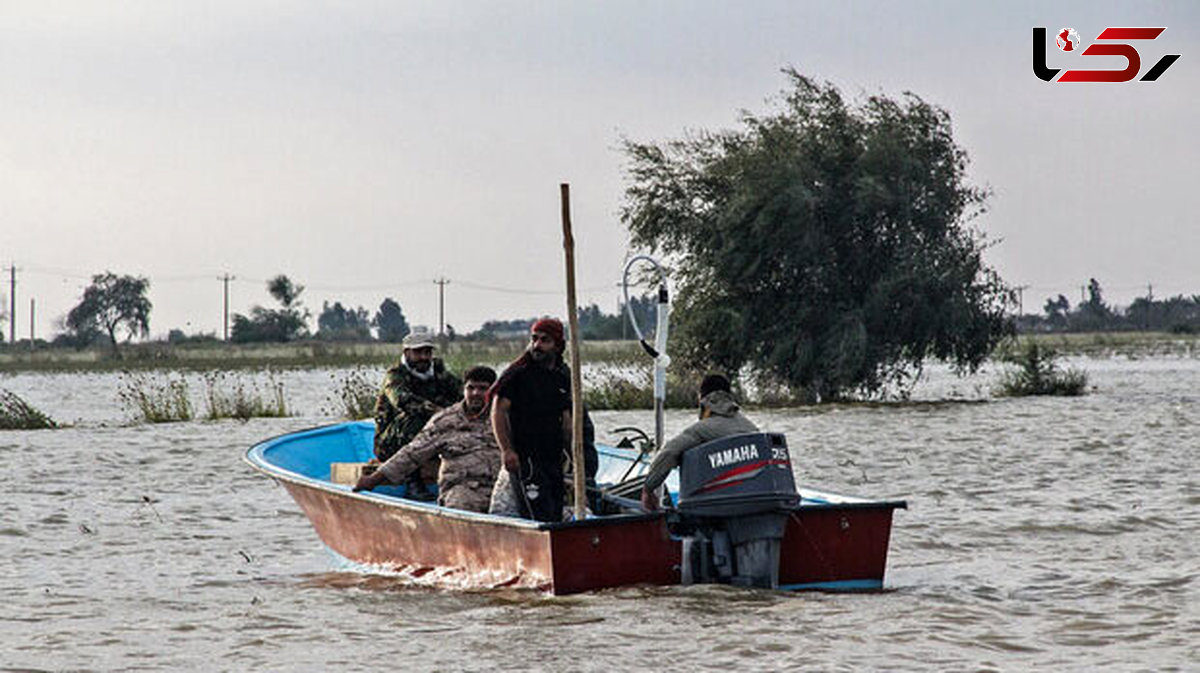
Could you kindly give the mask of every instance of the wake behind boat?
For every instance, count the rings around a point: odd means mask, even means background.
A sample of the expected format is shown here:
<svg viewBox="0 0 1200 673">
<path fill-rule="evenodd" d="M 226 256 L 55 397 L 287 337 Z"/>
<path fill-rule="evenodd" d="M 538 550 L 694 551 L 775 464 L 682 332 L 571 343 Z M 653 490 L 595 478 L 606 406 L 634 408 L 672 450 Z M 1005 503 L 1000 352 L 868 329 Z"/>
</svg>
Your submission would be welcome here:
<svg viewBox="0 0 1200 673">
<path fill-rule="evenodd" d="M 374 424 L 369 421 L 341 423 L 276 437 L 253 446 L 246 454 L 248 464 L 284 485 L 309 518 L 323 543 L 346 560 L 418 576 L 444 586 L 478 588 L 509 586 L 542 590 L 560 595 L 636 584 L 671 585 L 721 574 L 721 564 L 731 553 L 704 523 L 730 500 L 711 479 L 690 492 L 686 482 L 681 511 L 689 504 L 689 495 L 705 491 L 721 498 L 693 495 L 690 502 L 696 516 L 682 516 L 678 510 L 645 514 L 635 504 L 615 497 L 607 498 L 614 512 L 577 521 L 550 523 L 445 508 L 403 498 L 403 486 L 374 492 L 352 492 L 351 487 L 331 481 L 331 464 L 365 462 L 373 455 Z M 781 537 L 777 542 L 777 586 L 781 589 L 878 590 L 883 587 L 893 510 L 907 505 L 902 501 L 874 501 L 803 488 L 794 503 L 769 503 L 769 509 L 780 512 Z M 596 482 L 602 487 L 643 474 L 648 464 L 636 450 L 597 445 L 600 461 Z M 748 474 L 752 456 L 736 447 L 720 449 L 711 465 L 723 474 Z M 676 474 L 667 483 L 672 495 L 678 501 L 680 487 Z M 749 494 L 749 501 L 763 500 L 762 494 Z M 790 462 L 786 463 L 787 479 L 792 479 Z"/>
</svg>

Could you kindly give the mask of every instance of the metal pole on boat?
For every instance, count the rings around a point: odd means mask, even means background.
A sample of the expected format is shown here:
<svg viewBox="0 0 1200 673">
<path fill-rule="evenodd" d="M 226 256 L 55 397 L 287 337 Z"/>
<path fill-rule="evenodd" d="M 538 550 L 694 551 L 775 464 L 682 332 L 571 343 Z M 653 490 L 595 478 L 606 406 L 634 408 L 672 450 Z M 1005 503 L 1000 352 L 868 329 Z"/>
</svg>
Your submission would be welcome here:
<svg viewBox="0 0 1200 673">
<path fill-rule="evenodd" d="M 571 357 L 572 437 L 572 466 L 574 493 L 574 511 L 575 521 L 584 519 L 586 506 L 584 457 L 583 446 L 583 410 L 578 320 L 576 297 L 574 260 L 574 243 L 571 224 L 569 196 L 569 184 L 561 183 L 560 188 L 562 215 L 563 239 L 566 267 L 569 332 Z"/>
<path fill-rule="evenodd" d="M 655 346 L 658 355 L 655 359 L 654 380 L 654 392 L 656 419 L 656 447 L 661 448 L 664 443 L 664 418 L 666 387 L 666 369 L 671 359 L 666 353 L 669 318 L 669 296 L 665 278 L 661 282 L 658 293 L 657 318 Z"/>
<path fill-rule="evenodd" d="M 628 261 L 624 270 L 623 285 L 627 314 L 643 349 L 655 362 L 654 373 L 655 431 L 655 450 L 660 449 L 664 442 L 664 417 L 666 386 L 666 370 L 670 363 L 670 357 L 666 354 L 669 320 L 669 295 L 665 270 L 657 261 L 647 255 L 638 255 Z M 656 321 L 655 344 L 651 346 L 644 337 L 631 306 L 628 293 L 630 271 L 633 265 L 641 260 L 652 265 L 659 275 L 659 284 L 656 311 Z"/>
</svg>

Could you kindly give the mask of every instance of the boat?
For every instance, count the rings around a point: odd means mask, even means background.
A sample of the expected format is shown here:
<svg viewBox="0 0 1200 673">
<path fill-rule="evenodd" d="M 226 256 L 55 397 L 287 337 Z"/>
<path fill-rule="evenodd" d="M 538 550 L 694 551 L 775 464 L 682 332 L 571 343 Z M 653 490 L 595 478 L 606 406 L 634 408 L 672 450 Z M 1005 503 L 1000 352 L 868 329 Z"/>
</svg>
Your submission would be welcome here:
<svg viewBox="0 0 1200 673">
<path fill-rule="evenodd" d="M 688 499 L 679 500 L 680 478 L 677 470 L 666 484 L 680 508 L 653 512 L 641 511 L 636 502 L 609 495 L 607 500 L 616 503 L 613 513 L 551 523 L 458 510 L 405 498 L 401 485 L 362 493 L 331 480 L 331 464 L 365 462 L 372 457 L 373 422 L 349 421 L 286 434 L 256 444 L 245 453 L 248 464 L 283 485 L 309 519 L 321 541 L 336 555 L 366 568 L 394 572 L 443 586 L 477 589 L 500 587 L 528 588 L 560 595 L 635 585 L 674 585 L 691 580 L 695 537 L 689 537 L 678 516 Z M 783 534 L 777 543 L 777 570 L 771 586 L 786 590 L 875 591 L 883 589 L 894 509 L 907 507 L 901 500 L 871 500 L 792 486 L 797 496 L 776 508 Z M 649 467 L 645 455 L 634 449 L 597 444 L 600 464 L 595 481 L 602 486 L 635 479 Z M 787 481 L 792 480 L 791 463 L 783 460 Z"/>
</svg>

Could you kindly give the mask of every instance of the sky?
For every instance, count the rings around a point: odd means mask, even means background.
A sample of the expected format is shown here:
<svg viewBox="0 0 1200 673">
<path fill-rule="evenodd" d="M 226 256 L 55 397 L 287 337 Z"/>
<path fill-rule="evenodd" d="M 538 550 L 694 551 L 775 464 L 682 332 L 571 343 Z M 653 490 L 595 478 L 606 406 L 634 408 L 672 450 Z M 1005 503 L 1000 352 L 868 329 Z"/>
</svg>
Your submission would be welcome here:
<svg viewBox="0 0 1200 673">
<path fill-rule="evenodd" d="M 0 0 L 0 296 L 9 297 L 10 266 L 16 266 L 16 336 L 28 337 L 33 298 L 36 337 L 52 338 L 94 274 L 110 271 L 150 278 L 151 335 L 162 337 L 171 329 L 222 334 L 223 276 L 229 274 L 231 313 L 272 304 L 265 281 L 281 272 L 306 287 L 301 299 L 316 317 L 325 301 L 375 310 L 386 296 L 398 300 L 410 322 L 438 327 L 438 278 L 445 278 L 445 321 L 464 333 L 489 320 L 567 313 L 558 184 L 570 183 L 579 302 L 616 310 L 623 263 L 634 253 L 619 215 L 627 182 L 621 142 L 675 139 L 690 130 L 736 128 L 740 111 L 763 112 L 786 83 L 783 66 L 835 84 L 850 98 L 913 92 L 950 112 L 957 141 L 971 157 L 970 179 L 992 191 L 988 212 L 973 223 L 993 241 L 984 259 L 1021 293 L 1027 313 L 1061 293 L 1078 302 L 1081 288 L 1094 276 L 1112 304 L 1125 305 L 1138 296 L 1200 295 L 1200 170 L 1200 2 L 945 2 L 479 1 L 233 2 Z M 1075 28 L 1086 46 L 1107 26 L 1168 27 L 1154 42 L 1137 42 L 1144 72 L 1165 53 L 1182 56 L 1156 83 L 1046 83 L 1032 74 L 1032 27 Z M 1048 44 L 1049 67 L 1121 69 L 1123 58 L 1062 52 Z"/>
</svg>

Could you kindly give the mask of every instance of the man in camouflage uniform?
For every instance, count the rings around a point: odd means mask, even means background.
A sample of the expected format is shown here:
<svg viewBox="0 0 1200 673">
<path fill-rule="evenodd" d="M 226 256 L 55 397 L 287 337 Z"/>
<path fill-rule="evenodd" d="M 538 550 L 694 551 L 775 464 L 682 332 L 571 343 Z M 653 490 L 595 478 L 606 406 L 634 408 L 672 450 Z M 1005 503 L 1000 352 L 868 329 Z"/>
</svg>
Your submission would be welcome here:
<svg viewBox="0 0 1200 673">
<path fill-rule="evenodd" d="M 412 332 L 403 341 L 403 360 L 387 371 L 375 407 L 376 430 L 374 440 L 375 457 L 383 463 L 414 438 L 436 412 L 462 399 L 461 386 L 457 378 L 446 370 L 442 360 L 433 356 L 434 344 L 429 332 Z M 437 477 L 437 457 L 424 464 L 420 473 L 414 475 L 414 483 L 410 484 L 410 490 L 416 497 L 424 490 L 422 481 L 431 482 Z"/>
<path fill-rule="evenodd" d="M 497 377 L 493 369 L 483 366 L 471 368 L 464 376 L 463 401 L 438 412 L 411 442 L 404 446 L 373 473 L 362 477 L 354 487 L 355 491 L 370 490 L 383 483 L 403 483 L 427 461 L 440 458 L 440 468 L 438 476 L 438 504 L 447 507 L 487 513 L 493 485 L 500 468 L 500 451 L 491 427 L 487 391 Z"/>
</svg>

